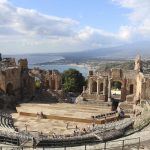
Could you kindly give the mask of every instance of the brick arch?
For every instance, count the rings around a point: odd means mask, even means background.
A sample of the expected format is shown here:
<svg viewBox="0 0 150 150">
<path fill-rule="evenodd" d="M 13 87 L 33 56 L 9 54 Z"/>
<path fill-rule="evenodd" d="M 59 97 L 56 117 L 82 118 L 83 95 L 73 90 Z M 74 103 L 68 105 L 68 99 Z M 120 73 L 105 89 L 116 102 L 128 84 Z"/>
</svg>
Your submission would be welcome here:
<svg viewBox="0 0 150 150">
<path fill-rule="evenodd" d="M 102 81 L 100 84 L 100 91 L 101 93 L 104 89 L 103 88 L 104 85 Z"/>
<path fill-rule="evenodd" d="M 119 80 L 112 80 L 111 82 L 111 97 L 115 99 L 120 99 L 121 100 L 123 95 L 122 88 L 124 85 L 123 86 L 123 81 Z M 118 87 L 119 91 L 112 91 L 113 90 L 112 87 L 113 87 L 113 83 L 116 83 L 114 82 L 119 82 L 119 85 L 117 85 L 121 87 Z"/>
</svg>

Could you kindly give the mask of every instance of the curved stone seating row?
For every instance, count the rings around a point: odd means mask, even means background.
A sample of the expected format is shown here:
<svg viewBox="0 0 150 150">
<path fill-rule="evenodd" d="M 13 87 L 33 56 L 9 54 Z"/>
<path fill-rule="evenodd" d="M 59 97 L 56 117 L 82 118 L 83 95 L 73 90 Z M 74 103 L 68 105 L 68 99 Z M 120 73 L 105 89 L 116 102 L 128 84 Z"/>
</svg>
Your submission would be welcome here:
<svg viewBox="0 0 150 150">
<path fill-rule="evenodd" d="M 62 138 L 46 138 L 40 139 L 39 144 L 38 142 L 37 147 L 44 147 L 42 146 L 47 147 L 59 147 L 70 146 L 68 145 L 73 146 L 77 146 L 79 145 L 92 143 L 94 143 L 92 142 L 97 140 L 97 138 L 91 134 L 85 134 L 87 135 L 79 136 L 66 137 Z"/>
<path fill-rule="evenodd" d="M 0 112 L 0 143 L 10 144 L 19 145 L 23 142 L 27 140 L 30 140 L 34 138 L 28 133 L 22 132 L 17 132 L 15 129 L 13 122 L 12 116 L 6 113 L 2 112 Z"/>
<path fill-rule="evenodd" d="M 39 142 L 37 146 L 49 146 L 54 147 L 59 146 L 57 147 L 66 146 L 72 146 L 86 144 L 86 142 L 91 143 L 97 142 L 108 140 L 119 137 L 123 135 L 126 128 L 130 126 L 133 122 L 133 120 L 129 118 L 125 118 L 124 120 L 121 120 L 114 122 L 103 125 L 100 125 L 94 128 L 87 133 L 83 134 L 84 135 L 80 135 L 74 136 L 75 135 L 65 136 L 59 136 L 57 135 L 56 137 L 42 136 L 39 138 Z M 98 137 L 100 138 L 97 138 Z"/>
<path fill-rule="evenodd" d="M 124 131 L 123 129 L 118 130 L 114 129 L 110 130 L 107 130 L 103 132 L 98 132 L 94 134 L 100 138 L 98 139 L 102 139 L 102 141 L 106 141 L 121 137 L 122 135 L 123 137 Z"/>
<path fill-rule="evenodd" d="M 114 129 L 119 130 L 124 129 L 129 126 L 133 124 L 135 122 L 130 118 L 126 118 L 118 121 L 111 122 L 104 124 L 102 124 L 94 128 L 94 131 L 98 131 L 97 130 L 99 131 L 108 130 L 113 130 Z"/>
<path fill-rule="evenodd" d="M 106 117 L 110 117 L 114 115 L 116 115 L 116 111 L 113 111 L 113 112 L 102 114 L 95 116 L 91 116 L 91 118 L 96 119 L 102 119 Z"/>
<path fill-rule="evenodd" d="M 23 132 L 19 132 L 15 131 L 13 124 L 13 120 L 11 116 L 4 113 L 0 113 L 0 143 L 7 143 L 15 145 L 22 145 L 22 144 L 27 142 L 28 141 L 32 141 L 33 146 L 36 145 L 39 147 L 43 146 L 46 147 L 57 147 L 72 146 L 76 146 L 88 143 L 88 144 L 91 143 L 100 142 L 100 141 L 112 139 L 123 135 L 126 128 L 130 126 L 133 122 L 133 120 L 129 118 L 125 118 L 125 119 L 109 123 L 99 125 L 94 127 L 90 129 L 87 129 L 83 132 L 78 132 L 76 135 L 76 132 L 72 134 L 66 135 L 54 135 L 48 136 L 43 134 L 38 136 L 39 137 L 34 137 L 29 133 Z"/>
<path fill-rule="evenodd" d="M 33 140 L 33 137 L 29 134 L 22 132 L 15 132 L 17 131 L 11 132 L 7 130 L 8 131 L 0 131 L 0 143 L 9 144 L 11 144 L 19 146 L 25 141 Z"/>
<path fill-rule="evenodd" d="M 15 130 L 13 123 L 13 119 L 12 118 L 9 114 L 3 113 L 1 111 L 0 116 L 0 129 L 5 130 L 7 130 L 11 132 L 15 131 Z"/>
</svg>

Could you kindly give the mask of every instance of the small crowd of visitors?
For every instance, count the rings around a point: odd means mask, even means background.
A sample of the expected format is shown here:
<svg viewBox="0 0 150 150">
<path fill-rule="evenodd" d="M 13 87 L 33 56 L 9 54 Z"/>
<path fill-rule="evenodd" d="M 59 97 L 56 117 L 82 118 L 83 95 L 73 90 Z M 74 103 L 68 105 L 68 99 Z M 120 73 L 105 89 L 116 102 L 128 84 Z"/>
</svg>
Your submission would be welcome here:
<svg viewBox="0 0 150 150">
<path fill-rule="evenodd" d="M 43 113 L 43 112 L 38 113 L 37 111 L 37 118 L 44 119 L 46 117 Z"/>
</svg>

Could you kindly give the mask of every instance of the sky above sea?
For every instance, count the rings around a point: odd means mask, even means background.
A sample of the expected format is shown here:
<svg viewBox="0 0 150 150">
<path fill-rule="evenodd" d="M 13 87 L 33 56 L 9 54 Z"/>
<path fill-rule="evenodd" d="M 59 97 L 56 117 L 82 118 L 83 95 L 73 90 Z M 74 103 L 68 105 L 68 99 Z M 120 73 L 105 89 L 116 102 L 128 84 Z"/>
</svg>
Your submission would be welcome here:
<svg viewBox="0 0 150 150">
<path fill-rule="evenodd" d="M 70 52 L 88 50 L 96 49 L 101 48 L 110 48 L 122 45 L 136 42 L 141 41 L 150 41 L 150 0 L 0 0 L 0 49 L 1 53 L 6 54 L 41 53 L 49 53 Z"/>
</svg>

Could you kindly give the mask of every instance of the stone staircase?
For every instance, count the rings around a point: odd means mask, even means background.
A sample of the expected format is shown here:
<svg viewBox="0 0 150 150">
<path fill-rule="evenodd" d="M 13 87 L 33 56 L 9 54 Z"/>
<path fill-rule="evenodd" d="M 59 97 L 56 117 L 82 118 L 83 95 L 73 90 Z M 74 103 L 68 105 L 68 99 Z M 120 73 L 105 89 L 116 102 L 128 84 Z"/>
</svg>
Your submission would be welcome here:
<svg viewBox="0 0 150 150">
<path fill-rule="evenodd" d="M 90 105 L 92 105 L 90 106 L 95 105 L 103 107 L 111 107 L 112 103 L 110 102 L 106 102 L 102 100 L 98 100 L 88 99 L 84 100 L 81 96 L 79 99 L 78 97 L 77 103 L 79 104 Z"/>
<path fill-rule="evenodd" d="M 105 95 L 99 94 L 101 95 L 97 95 L 97 93 L 90 94 L 86 93 L 84 93 L 81 95 L 85 98 L 84 99 L 90 100 L 94 99 L 92 100 L 104 100 L 105 99 Z"/>
<path fill-rule="evenodd" d="M 134 107 L 133 104 L 129 104 L 125 102 L 124 102 L 120 104 L 120 106 L 122 109 L 127 111 L 130 112 L 132 111 Z"/>
</svg>

